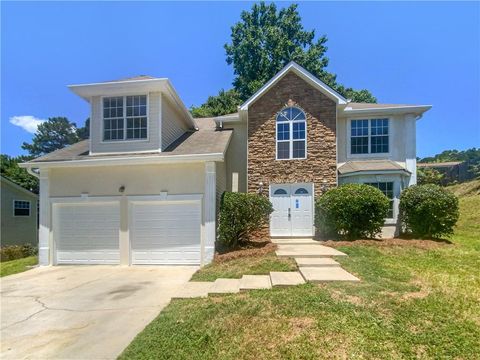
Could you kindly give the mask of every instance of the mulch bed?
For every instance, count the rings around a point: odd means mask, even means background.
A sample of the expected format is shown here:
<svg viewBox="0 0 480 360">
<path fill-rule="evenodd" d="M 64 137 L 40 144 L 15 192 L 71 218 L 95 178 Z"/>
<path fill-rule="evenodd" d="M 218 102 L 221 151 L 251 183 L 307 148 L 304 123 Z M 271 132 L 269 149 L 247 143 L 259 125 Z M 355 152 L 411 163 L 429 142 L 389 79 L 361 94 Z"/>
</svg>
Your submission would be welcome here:
<svg viewBox="0 0 480 360">
<path fill-rule="evenodd" d="M 246 257 L 251 257 L 262 256 L 275 251 L 277 248 L 276 244 L 274 244 L 269 241 L 264 241 L 262 242 L 253 242 L 248 245 L 248 247 L 241 247 L 237 249 L 234 249 L 224 253 L 215 252 L 214 261 L 217 262 L 223 262 L 239 258 Z"/>
<path fill-rule="evenodd" d="M 447 240 L 442 239 L 434 240 L 405 239 L 398 238 L 394 238 L 390 239 L 383 239 L 379 240 L 373 239 L 367 239 L 348 241 L 338 241 L 334 240 L 322 241 L 320 244 L 333 247 L 350 246 L 362 245 L 373 246 L 387 247 L 400 246 L 409 246 L 422 249 L 427 249 L 436 248 L 444 246 L 453 246 L 453 243 Z"/>
</svg>

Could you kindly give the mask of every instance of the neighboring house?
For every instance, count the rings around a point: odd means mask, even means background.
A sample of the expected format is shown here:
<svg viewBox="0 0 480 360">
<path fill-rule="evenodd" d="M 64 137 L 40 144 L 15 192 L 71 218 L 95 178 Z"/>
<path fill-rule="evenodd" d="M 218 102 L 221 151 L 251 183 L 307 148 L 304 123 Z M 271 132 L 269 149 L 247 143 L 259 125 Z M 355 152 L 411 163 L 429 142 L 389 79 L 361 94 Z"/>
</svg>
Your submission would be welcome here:
<svg viewBox="0 0 480 360">
<path fill-rule="evenodd" d="M 0 176 L 1 218 L 1 235 L 0 242 L 1 246 L 30 244 L 38 247 L 38 234 L 37 207 L 38 195 L 31 192 L 4 177 Z"/>
<path fill-rule="evenodd" d="M 435 170 L 444 175 L 441 181 L 442 185 L 446 185 L 453 182 L 463 182 L 472 179 L 468 172 L 468 166 L 467 162 L 455 161 L 450 162 L 424 163 L 417 163 L 417 168 L 422 169 L 431 169 Z"/>
<path fill-rule="evenodd" d="M 298 65 L 291 62 L 240 107 L 238 113 L 214 118 L 193 119 L 168 80 L 145 76 L 117 81 L 69 86 L 72 91 L 86 100 L 91 106 L 90 139 L 21 165 L 40 178 L 40 264 L 80 263 L 161 264 L 207 264 L 213 259 L 216 234 L 216 213 L 222 191 L 262 192 L 270 197 L 274 207 L 269 227 L 271 236 L 314 236 L 314 197 L 339 183 L 352 182 L 368 183 L 381 189 L 392 201 L 389 224 L 395 225 L 398 211 L 398 196 L 403 188 L 416 183 L 416 121 L 430 106 L 351 103 Z"/>
</svg>

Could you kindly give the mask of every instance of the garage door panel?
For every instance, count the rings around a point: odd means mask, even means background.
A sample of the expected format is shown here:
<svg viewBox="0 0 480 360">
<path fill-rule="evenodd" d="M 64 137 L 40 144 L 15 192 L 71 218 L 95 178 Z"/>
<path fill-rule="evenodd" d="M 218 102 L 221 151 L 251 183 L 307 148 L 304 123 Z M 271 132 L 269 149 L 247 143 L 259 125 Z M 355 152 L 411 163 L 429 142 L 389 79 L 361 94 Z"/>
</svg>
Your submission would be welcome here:
<svg viewBox="0 0 480 360">
<path fill-rule="evenodd" d="M 119 234 L 120 218 L 119 203 L 63 203 L 54 205 L 53 216 L 57 263 L 62 264 L 68 263 L 83 264 L 118 264 L 120 259 L 119 252 Z"/>
<path fill-rule="evenodd" d="M 132 231 L 131 238 L 132 264 L 200 264 L 201 212 L 200 202 L 153 202 L 133 204 L 131 215 Z"/>
</svg>

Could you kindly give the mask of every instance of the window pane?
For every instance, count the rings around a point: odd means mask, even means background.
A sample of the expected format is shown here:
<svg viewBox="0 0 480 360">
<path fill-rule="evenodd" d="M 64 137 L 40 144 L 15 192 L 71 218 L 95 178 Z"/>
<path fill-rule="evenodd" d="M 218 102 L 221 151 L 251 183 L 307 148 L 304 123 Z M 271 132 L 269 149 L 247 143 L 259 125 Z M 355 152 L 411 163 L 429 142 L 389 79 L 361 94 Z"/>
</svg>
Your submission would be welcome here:
<svg viewBox="0 0 480 360">
<path fill-rule="evenodd" d="M 305 122 L 299 122 L 297 123 L 293 123 L 293 139 L 305 139 Z"/>
<path fill-rule="evenodd" d="M 277 145 L 277 158 L 280 159 L 289 159 L 290 157 L 290 153 L 289 155 L 290 149 L 290 143 L 288 142 L 278 142 Z"/>
<path fill-rule="evenodd" d="M 304 158 L 305 156 L 305 141 L 294 141 L 293 144 L 293 158 Z"/>
<path fill-rule="evenodd" d="M 290 120 L 305 120 L 305 114 L 299 109 L 295 107 L 292 107 L 291 110 L 290 116 Z"/>
<path fill-rule="evenodd" d="M 366 184 L 377 188 L 384 193 L 390 201 L 389 206 L 389 212 L 388 210 L 387 218 L 393 218 L 394 214 L 393 210 L 394 206 L 394 205 L 393 182 L 375 182 L 371 183 L 366 183 Z"/>
<path fill-rule="evenodd" d="M 277 189 L 274 193 L 274 195 L 285 195 L 287 194 L 286 190 L 282 189 Z"/>
<path fill-rule="evenodd" d="M 352 137 L 351 140 L 351 153 L 354 154 L 363 154 L 368 153 L 368 137 Z"/>
<path fill-rule="evenodd" d="M 281 123 L 277 125 L 277 140 L 288 140 L 290 139 L 289 135 L 290 135 L 289 127 L 289 123 Z"/>
</svg>

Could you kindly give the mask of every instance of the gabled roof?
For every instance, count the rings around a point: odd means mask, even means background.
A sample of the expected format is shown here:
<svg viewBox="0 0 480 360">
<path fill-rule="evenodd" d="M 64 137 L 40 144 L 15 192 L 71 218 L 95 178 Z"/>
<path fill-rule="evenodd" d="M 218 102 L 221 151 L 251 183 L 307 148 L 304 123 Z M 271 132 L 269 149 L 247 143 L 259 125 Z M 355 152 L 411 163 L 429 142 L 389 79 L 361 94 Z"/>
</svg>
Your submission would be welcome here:
<svg viewBox="0 0 480 360">
<path fill-rule="evenodd" d="M 17 184 L 11 180 L 3 176 L 0 176 L 1 182 L 3 182 L 26 194 L 33 197 L 38 198 L 38 195 L 32 192 Z"/>
<path fill-rule="evenodd" d="M 262 96 L 266 92 L 281 79 L 287 74 L 292 71 L 311 85 L 316 88 L 328 97 L 336 102 L 336 104 L 347 104 L 347 100 L 342 96 L 305 69 L 296 63 L 291 61 L 279 72 L 263 86 L 243 104 L 240 106 L 240 110 L 247 110 L 249 106 Z"/>
<path fill-rule="evenodd" d="M 356 175 L 360 173 L 371 172 L 377 172 L 382 171 L 396 173 L 400 172 L 411 173 L 405 168 L 396 162 L 389 160 L 360 160 L 358 161 L 349 161 L 345 163 L 338 167 L 339 174 L 343 176 Z"/>
<path fill-rule="evenodd" d="M 434 168 L 439 167 L 437 168 L 446 167 L 452 167 L 463 163 L 463 161 L 451 161 L 449 162 L 444 162 L 424 163 L 417 163 L 417 167 L 422 168 Z"/>
</svg>

